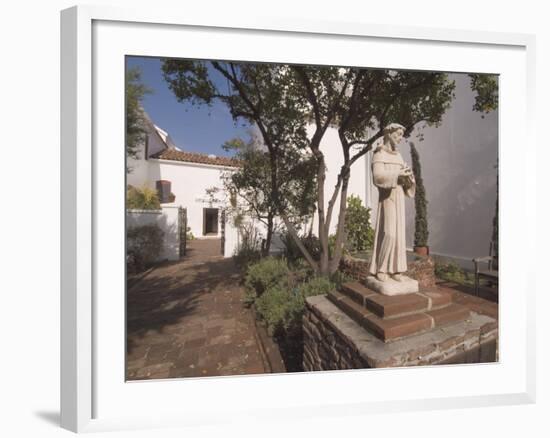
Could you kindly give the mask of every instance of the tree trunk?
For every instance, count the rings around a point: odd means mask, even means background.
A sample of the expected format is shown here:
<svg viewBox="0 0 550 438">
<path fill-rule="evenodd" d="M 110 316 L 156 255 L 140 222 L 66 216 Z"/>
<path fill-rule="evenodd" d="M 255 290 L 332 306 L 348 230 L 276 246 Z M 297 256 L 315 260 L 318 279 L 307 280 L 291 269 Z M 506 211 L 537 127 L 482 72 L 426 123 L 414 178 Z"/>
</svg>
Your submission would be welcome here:
<svg viewBox="0 0 550 438">
<path fill-rule="evenodd" d="M 318 168 L 317 173 L 317 186 L 318 194 L 317 198 L 318 224 L 318 233 L 321 249 L 319 267 L 320 274 L 326 276 L 328 273 L 329 264 L 328 243 L 328 231 L 325 225 L 324 187 L 326 176 L 326 170 L 324 157 L 319 150 L 316 155 Z"/>
<path fill-rule="evenodd" d="M 315 272 L 319 273 L 319 266 L 305 247 L 302 242 L 295 228 L 288 218 L 280 200 L 277 182 L 277 169 L 275 153 L 272 148 L 270 150 L 271 183 L 271 194 L 272 196 L 279 215 L 282 219 L 288 231 L 307 261 Z"/>
<path fill-rule="evenodd" d="M 306 260 L 310 265 L 315 273 L 319 273 L 319 265 L 313 258 L 309 252 L 305 247 L 302 242 L 297 233 L 296 230 L 285 214 L 281 213 L 279 214 L 283 220 L 288 231 L 295 242 L 304 256 Z"/>
<path fill-rule="evenodd" d="M 268 215 L 267 222 L 267 233 L 264 247 L 262 249 L 262 257 L 265 257 L 269 255 L 273 233 L 273 229 L 274 225 L 273 220 L 273 213 L 270 212 Z"/>
<path fill-rule="evenodd" d="M 329 266 L 329 274 L 333 274 L 338 270 L 343 251 L 343 247 L 346 239 L 345 232 L 345 227 L 347 200 L 347 193 L 350 173 L 349 168 L 343 177 L 340 195 L 340 205 L 339 209 L 335 248 L 334 253 Z"/>
</svg>

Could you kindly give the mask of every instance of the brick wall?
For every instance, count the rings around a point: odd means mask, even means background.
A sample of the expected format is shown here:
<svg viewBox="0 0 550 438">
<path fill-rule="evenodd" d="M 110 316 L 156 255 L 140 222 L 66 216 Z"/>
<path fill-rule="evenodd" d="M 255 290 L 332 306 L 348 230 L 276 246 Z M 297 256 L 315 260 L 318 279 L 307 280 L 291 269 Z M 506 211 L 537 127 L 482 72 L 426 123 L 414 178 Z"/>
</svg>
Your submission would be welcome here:
<svg viewBox="0 0 550 438">
<path fill-rule="evenodd" d="M 434 269 L 435 265 L 433 259 L 429 257 L 418 257 L 416 261 L 408 262 L 408 270 L 406 275 L 417 280 L 419 283 L 420 288 L 431 288 L 435 287 L 435 274 Z M 340 271 L 356 279 L 363 280 L 369 275 L 369 261 L 364 259 L 355 258 L 348 255 L 344 255 L 341 260 L 340 265 Z"/>
</svg>

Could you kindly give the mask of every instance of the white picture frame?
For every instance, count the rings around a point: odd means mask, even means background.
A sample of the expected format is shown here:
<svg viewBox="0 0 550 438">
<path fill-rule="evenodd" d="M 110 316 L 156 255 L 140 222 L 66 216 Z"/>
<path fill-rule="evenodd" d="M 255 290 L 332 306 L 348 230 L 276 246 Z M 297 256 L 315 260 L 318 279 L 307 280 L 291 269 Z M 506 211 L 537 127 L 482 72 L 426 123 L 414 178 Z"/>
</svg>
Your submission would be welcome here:
<svg viewBox="0 0 550 438">
<path fill-rule="evenodd" d="M 250 418 L 271 418 L 282 415 L 303 418 L 319 416 L 528 403 L 535 401 L 534 274 L 526 261 L 512 258 L 514 253 L 530 253 L 535 244 L 535 219 L 524 206 L 535 202 L 535 173 L 526 171 L 525 158 L 514 154 L 513 144 L 522 141 L 525 156 L 534 151 L 534 36 L 530 35 L 348 23 L 286 20 L 273 18 L 235 19 L 154 8 L 143 10 L 88 6 L 80 6 L 61 11 L 62 130 L 61 193 L 62 266 L 61 279 L 61 426 L 76 432 L 234 422 Z M 282 375 L 187 379 L 125 383 L 123 378 L 124 348 L 124 268 L 120 251 L 124 244 L 123 211 L 124 176 L 123 119 L 123 74 L 123 54 L 220 59 L 346 64 L 355 52 L 358 66 L 367 64 L 360 49 L 366 45 L 372 50 L 368 66 L 500 73 L 500 230 L 502 243 L 500 301 L 500 363 L 492 364 L 308 373 Z M 185 51 L 172 43 L 175 37 L 195 42 Z M 284 392 L 296 391 L 291 405 Z M 110 143 L 112 154 L 107 160 L 105 144 Z M 226 394 L 235 394 L 228 409 Z M 132 403 L 139 400 L 146 405 L 142 410 Z M 308 51 L 299 51 L 300 44 L 307 44 Z M 262 47 L 274 47 L 267 55 Z M 329 45 L 322 51 L 318 41 Z M 357 390 L 365 384 L 369 391 Z M 107 283 L 112 293 L 105 294 Z M 410 56 L 416 51 L 424 56 Z"/>
</svg>

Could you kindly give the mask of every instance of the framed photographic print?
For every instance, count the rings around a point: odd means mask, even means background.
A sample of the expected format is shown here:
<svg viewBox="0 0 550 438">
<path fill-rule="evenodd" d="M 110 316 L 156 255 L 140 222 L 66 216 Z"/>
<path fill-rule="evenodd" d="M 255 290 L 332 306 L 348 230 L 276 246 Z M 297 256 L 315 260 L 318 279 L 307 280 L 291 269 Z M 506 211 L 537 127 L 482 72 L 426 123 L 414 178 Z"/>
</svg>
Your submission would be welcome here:
<svg viewBox="0 0 550 438">
<path fill-rule="evenodd" d="M 62 427 L 77 431 L 222 423 L 251 417 L 332 415 L 417 409 L 475 406 L 531 402 L 534 398 L 533 273 L 527 259 L 513 256 L 529 252 L 534 242 L 534 218 L 527 207 L 534 202 L 534 177 L 526 165 L 534 146 L 532 130 L 534 41 L 532 36 L 353 24 L 279 21 L 275 19 L 227 22 L 186 14 L 76 6 L 62 12 Z"/>
</svg>

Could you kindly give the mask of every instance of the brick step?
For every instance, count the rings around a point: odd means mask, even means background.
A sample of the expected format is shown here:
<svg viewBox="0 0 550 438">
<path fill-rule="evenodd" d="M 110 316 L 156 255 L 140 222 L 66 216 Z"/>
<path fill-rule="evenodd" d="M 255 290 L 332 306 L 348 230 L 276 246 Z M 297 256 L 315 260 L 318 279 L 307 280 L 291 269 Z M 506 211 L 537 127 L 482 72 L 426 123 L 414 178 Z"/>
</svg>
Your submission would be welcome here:
<svg viewBox="0 0 550 438">
<path fill-rule="evenodd" d="M 423 290 L 417 293 L 394 296 L 387 296 L 371 290 L 359 282 L 348 282 L 341 286 L 339 291 L 381 318 L 393 318 L 444 307 L 452 304 L 452 293 L 436 288 L 427 290 Z"/>
<path fill-rule="evenodd" d="M 470 313 L 467 307 L 457 304 L 450 304 L 440 309 L 430 310 L 393 318 L 382 318 L 371 311 L 348 296 L 336 291 L 329 293 L 328 298 L 354 320 L 384 342 L 388 342 L 405 337 L 414 335 L 448 324 L 465 320 L 468 318 Z"/>
</svg>

